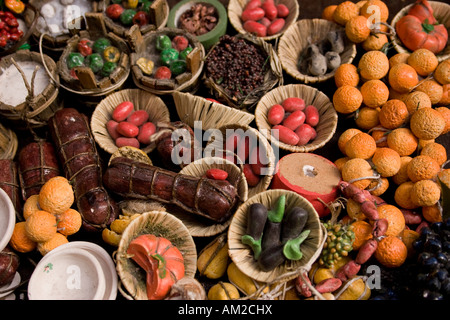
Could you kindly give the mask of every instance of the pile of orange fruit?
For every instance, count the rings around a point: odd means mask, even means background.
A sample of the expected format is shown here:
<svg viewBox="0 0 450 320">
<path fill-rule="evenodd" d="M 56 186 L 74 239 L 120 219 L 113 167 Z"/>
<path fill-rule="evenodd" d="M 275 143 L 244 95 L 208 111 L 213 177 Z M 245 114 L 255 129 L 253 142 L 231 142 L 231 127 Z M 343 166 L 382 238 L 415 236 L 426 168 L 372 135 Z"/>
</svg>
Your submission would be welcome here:
<svg viewBox="0 0 450 320">
<path fill-rule="evenodd" d="M 74 202 L 74 195 L 72 187 L 67 179 L 61 176 L 57 176 L 48 180 L 41 188 L 39 194 L 30 196 L 24 203 L 23 212 L 24 221 L 16 222 L 12 236 L 9 244 L 15 250 L 23 253 L 30 252 L 37 249 L 43 256 L 55 248 L 68 242 L 68 236 L 72 235 L 80 230 L 82 223 L 82 218 L 80 213 L 76 210 L 71 208 Z"/>
</svg>

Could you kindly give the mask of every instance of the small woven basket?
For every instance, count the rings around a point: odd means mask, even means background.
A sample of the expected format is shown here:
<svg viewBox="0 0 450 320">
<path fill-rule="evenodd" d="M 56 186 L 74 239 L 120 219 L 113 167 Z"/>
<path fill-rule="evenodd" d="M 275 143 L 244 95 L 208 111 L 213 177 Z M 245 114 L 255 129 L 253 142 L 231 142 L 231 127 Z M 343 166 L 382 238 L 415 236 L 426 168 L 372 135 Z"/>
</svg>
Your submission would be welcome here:
<svg viewBox="0 0 450 320">
<path fill-rule="evenodd" d="M 320 254 L 322 249 L 322 243 L 325 236 L 323 228 L 317 213 L 309 201 L 296 193 L 291 191 L 281 190 L 267 190 L 256 195 L 250 198 L 242 205 L 238 209 L 233 217 L 228 232 L 229 255 L 238 268 L 245 274 L 254 280 L 269 283 L 276 283 L 288 281 L 294 279 L 298 274 L 298 272 L 302 267 L 308 271 Z M 308 237 L 301 245 L 301 249 L 303 256 L 300 260 L 296 261 L 287 260 L 282 264 L 270 271 L 265 272 L 260 269 L 249 246 L 243 244 L 241 238 L 247 231 L 247 219 L 249 208 L 253 203 L 260 203 L 264 205 L 268 208 L 272 208 L 277 200 L 282 195 L 286 195 L 286 213 L 295 207 L 303 207 L 308 213 L 308 219 L 303 230 L 310 230 Z"/>
<path fill-rule="evenodd" d="M 180 250 L 184 258 L 185 272 L 185 277 L 194 278 L 197 268 L 197 253 L 196 246 L 193 239 L 185 225 L 177 218 L 168 212 L 158 211 L 152 211 L 143 213 L 129 224 L 123 233 L 115 256 L 116 262 L 116 269 L 125 290 L 120 289 L 123 296 L 130 300 L 147 300 L 146 285 L 146 272 L 141 268 L 130 258 L 126 252 L 131 241 L 141 235 L 146 234 L 153 234 L 158 237 L 164 237 Z"/>
<path fill-rule="evenodd" d="M 150 32 L 142 36 L 136 26 L 130 29 L 129 43 L 131 43 L 132 52 L 131 55 L 131 66 L 134 84 L 144 90 L 157 94 L 171 94 L 178 91 L 183 92 L 194 92 L 198 89 L 201 75 L 203 70 L 205 53 L 204 47 L 196 37 L 181 29 L 173 28 L 162 28 L 156 31 Z M 145 75 L 137 64 L 138 59 L 142 57 L 154 61 L 154 71 L 161 65 L 159 57 L 160 53 L 156 48 L 156 39 L 162 35 L 167 35 L 171 39 L 177 35 L 181 35 L 187 38 L 190 45 L 193 49 L 186 59 L 186 63 L 187 71 L 174 78 L 168 79 L 156 79 L 151 75 Z"/>
<path fill-rule="evenodd" d="M 2 160 L 6 159 L 7 160 L 13 160 L 17 152 L 18 146 L 18 139 L 16 134 L 14 131 L 0 123 L 0 159 Z"/>
<path fill-rule="evenodd" d="M 96 107 L 91 118 L 91 127 L 94 138 L 100 147 L 107 152 L 112 154 L 118 150 L 118 148 L 108 132 L 106 126 L 107 122 L 112 119 L 112 113 L 116 106 L 125 101 L 133 102 L 134 110 L 144 110 L 148 112 L 150 121 L 156 124 L 160 122 L 170 123 L 170 115 L 167 107 L 161 98 L 151 93 L 138 89 L 124 89 L 111 94 L 101 101 Z M 155 144 L 153 143 L 141 148 L 144 152 L 149 153 L 155 148 Z"/>
<path fill-rule="evenodd" d="M 265 154 L 268 163 L 266 165 L 266 171 L 270 173 L 262 176 L 259 182 L 256 186 L 248 188 L 248 196 L 251 197 L 268 189 L 272 180 L 275 171 L 276 159 L 274 151 L 271 145 L 265 137 L 257 130 L 247 125 L 231 124 L 217 128 L 222 135 L 222 139 L 219 142 L 212 139 L 208 142 L 204 152 L 209 154 L 212 156 L 220 157 L 224 155 L 228 158 L 237 158 L 239 155 L 227 150 L 223 150 L 223 144 L 226 140 L 230 131 L 238 133 L 243 136 L 247 136 L 253 140 L 257 141 L 257 146 L 264 149 L 263 154 L 260 150 L 260 155 Z M 240 160 L 240 164 L 244 164 L 244 160 Z"/>
<path fill-rule="evenodd" d="M 262 96 L 267 92 L 276 86 L 283 84 L 283 71 L 282 66 L 274 47 L 269 43 L 260 38 L 257 38 L 249 34 L 239 34 L 234 37 L 242 39 L 260 48 L 267 56 L 267 62 L 270 67 L 269 67 L 264 76 L 264 80 L 263 85 L 254 89 L 248 96 L 237 98 L 229 94 L 226 89 L 216 82 L 204 72 L 204 76 L 203 78 L 205 86 L 209 88 L 212 93 L 216 96 L 219 101 L 224 101 L 228 106 L 240 109 L 245 109 L 251 111 Z M 220 45 L 221 41 L 220 39 L 216 44 L 211 47 L 205 59 L 208 60 L 208 56 L 213 52 L 216 46 Z M 245 66 L 243 66 L 243 70 L 240 72 L 245 72 Z"/>
<path fill-rule="evenodd" d="M 231 184 L 236 186 L 239 198 L 239 203 L 242 203 L 246 201 L 248 197 L 248 188 L 245 176 L 240 168 L 228 160 L 216 157 L 209 157 L 200 159 L 193 162 L 183 168 L 180 173 L 197 177 L 201 177 L 205 175 L 207 171 L 212 168 L 217 168 L 228 172 L 228 177 L 227 179 Z M 193 215 L 188 213 L 173 211 L 173 214 L 183 221 L 183 222 L 189 230 L 190 234 L 194 237 L 205 237 L 217 235 L 226 229 L 229 225 L 231 221 L 231 218 L 226 222 L 219 224 L 212 224 L 200 219 Z"/>
<path fill-rule="evenodd" d="M 438 22 L 444 24 L 448 32 L 450 29 L 450 6 L 448 3 L 436 1 L 428 1 L 428 2 L 433 10 L 433 14 Z M 411 53 L 411 51 L 405 47 L 399 38 L 396 34 L 391 34 L 390 38 L 396 51 L 400 53 Z M 402 9 L 396 14 L 392 20 L 391 25 L 394 30 L 397 22 L 408 13 L 413 4 L 409 4 Z M 436 56 L 439 62 L 443 61 L 450 58 L 450 42 L 447 42 L 447 46 L 440 53 L 436 54 Z"/>
<path fill-rule="evenodd" d="M 329 98 L 322 92 L 317 89 L 307 85 L 299 84 L 289 84 L 291 85 L 282 86 L 275 89 L 266 94 L 260 101 L 257 106 L 255 112 L 255 118 L 256 124 L 261 133 L 273 144 L 284 150 L 291 152 L 311 152 L 324 146 L 333 136 L 337 128 L 338 116 Z M 268 123 L 267 115 L 270 108 L 275 104 L 279 104 L 288 97 L 297 97 L 301 98 L 305 101 L 305 105 L 313 105 L 319 110 L 319 123 L 315 128 L 317 135 L 315 139 L 303 146 L 295 146 L 284 143 L 273 137 L 271 133 L 272 126 Z"/>
<path fill-rule="evenodd" d="M 190 93 L 178 92 L 174 92 L 172 95 L 179 118 L 185 123 L 193 128 L 196 121 L 200 121 L 202 125 L 202 129 L 205 130 L 217 128 L 227 125 L 236 124 L 245 126 L 250 124 L 254 119 L 254 115 L 248 112 L 229 107 L 223 104 L 210 101 L 200 96 L 197 96 Z"/>
<path fill-rule="evenodd" d="M 238 33 L 245 34 L 249 32 L 243 28 L 243 23 L 241 17 L 243 10 L 249 1 L 247 0 L 230 0 L 228 4 L 228 14 L 229 20 L 231 24 L 235 29 Z M 300 12 L 299 1 L 287 0 L 280 0 L 275 4 L 282 4 L 286 6 L 289 10 L 289 15 L 285 19 L 285 24 L 283 28 L 277 33 L 273 35 L 269 35 L 264 37 L 259 37 L 265 41 L 269 41 L 280 37 L 291 25 L 297 21 Z"/>
<path fill-rule="evenodd" d="M 309 39 L 314 43 L 321 41 L 327 37 L 328 32 L 337 30 L 343 32 L 345 46 L 344 51 L 340 54 L 341 58 L 341 64 L 351 63 L 356 56 L 357 52 L 356 45 L 348 40 L 342 27 L 335 23 L 322 19 L 302 19 L 291 25 L 284 33 L 281 37 L 278 44 L 278 53 L 283 69 L 291 76 L 297 80 L 304 83 L 318 83 L 326 81 L 333 78 L 336 69 L 321 76 L 314 76 L 301 73 L 298 66 L 299 60 L 304 49 L 310 44 Z"/>
<path fill-rule="evenodd" d="M 0 76 L 10 67 L 15 67 L 14 62 L 22 69 L 21 64 L 28 62 L 35 63 L 38 68 L 46 68 L 47 73 L 51 75 L 47 84 L 41 93 L 32 95 L 30 91 L 34 91 L 32 82 L 32 77 L 28 78 L 24 90 L 28 90 L 28 96 L 24 102 L 14 105 L 0 101 L 0 115 L 13 123 L 16 129 L 26 129 L 46 126 L 48 119 L 62 106 L 56 103 L 59 90 L 58 87 L 52 79 L 59 79 L 56 69 L 56 64 L 49 56 L 26 50 L 19 50 L 17 52 L 2 58 L 0 62 Z"/>
</svg>

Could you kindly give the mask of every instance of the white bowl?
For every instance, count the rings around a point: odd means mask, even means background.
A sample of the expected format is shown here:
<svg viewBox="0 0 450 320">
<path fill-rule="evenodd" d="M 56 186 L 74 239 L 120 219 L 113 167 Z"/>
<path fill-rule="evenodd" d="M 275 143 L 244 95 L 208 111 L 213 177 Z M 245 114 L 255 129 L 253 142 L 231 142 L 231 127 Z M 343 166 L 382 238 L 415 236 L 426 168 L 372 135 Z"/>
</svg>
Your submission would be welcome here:
<svg viewBox="0 0 450 320">
<path fill-rule="evenodd" d="M 100 300 L 104 297 L 106 285 L 104 273 L 100 263 L 94 255 L 85 250 L 77 248 L 68 248 L 65 250 L 51 251 L 41 259 L 35 268 L 30 278 L 28 286 L 28 296 L 29 300 Z"/>
<path fill-rule="evenodd" d="M 18 286 L 20 284 L 21 278 L 19 272 L 16 272 L 14 276 L 12 281 L 8 284 L 4 285 L 5 286 L 0 287 L 0 298 L 2 298 L 8 295 L 14 291 Z"/>
<path fill-rule="evenodd" d="M 52 250 L 52 252 L 64 251 L 70 248 L 76 248 L 88 251 L 90 253 L 95 256 L 100 263 L 104 274 L 106 286 L 104 295 L 103 300 L 115 300 L 117 296 L 118 284 L 118 275 L 115 266 L 114 262 L 111 257 L 105 249 L 98 245 L 94 243 L 86 241 L 70 241 Z"/>
<path fill-rule="evenodd" d="M 16 220 L 15 213 L 15 209 L 13 204 L 10 198 L 6 192 L 0 187 L 0 252 L 6 247 L 9 242 L 13 232 Z"/>
</svg>

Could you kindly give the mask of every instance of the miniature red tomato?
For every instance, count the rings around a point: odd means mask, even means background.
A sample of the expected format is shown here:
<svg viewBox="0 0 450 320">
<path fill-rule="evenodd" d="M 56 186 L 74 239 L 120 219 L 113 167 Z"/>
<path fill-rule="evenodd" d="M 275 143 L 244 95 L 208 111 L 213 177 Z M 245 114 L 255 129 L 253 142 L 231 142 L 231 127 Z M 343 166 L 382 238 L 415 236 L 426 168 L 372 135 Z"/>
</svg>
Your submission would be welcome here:
<svg viewBox="0 0 450 320">
<path fill-rule="evenodd" d="M 128 101 L 125 101 L 121 103 L 113 110 L 112 116 L 113 120 L 117 121 L 118 122 L 123 121 L 133 112 L 134 108 L 134 106 L 132 102 Z"/>
<path fill-rule="evenodd" d="M 146 12 L 142 11 L 138 11 L 133 17 L 132 19 L 132 23 L 137 25 L 139 26 L 143 26 L 148 24 L 149 23 L 149 19 Z"/>
<path fill-rule="evenodd" d="M 171 71 L 168 67 L 164 66 L 160 66 L 156 71 L 154 77 L 157 79 L 170 79 L 171 77 Z"/>
<path fill-rule="evenodd" d="M 148 121 L 149 115 L 147 111 L 143 110 L 136 110 L 129 115 L 126 121 L 133 124 L 138 127 L 142 125 L 146 122 Z"/>
<path fill-rule="evenodd" d="M 189 43 L 188 39 L 184 36 L 180 35 L 176 35 L 172 40 L 172 47 L 179 51 L 179 52 L 184 50 L 188 47 Z"/>
<path fill-rule="evenodd" d="M 108 6 L 105 11 L 106 15 L 111 19 L 119 19 L 120 16 L 124 10 L 124 8 L 119 4 L 112 4 Z"/>
</svg>

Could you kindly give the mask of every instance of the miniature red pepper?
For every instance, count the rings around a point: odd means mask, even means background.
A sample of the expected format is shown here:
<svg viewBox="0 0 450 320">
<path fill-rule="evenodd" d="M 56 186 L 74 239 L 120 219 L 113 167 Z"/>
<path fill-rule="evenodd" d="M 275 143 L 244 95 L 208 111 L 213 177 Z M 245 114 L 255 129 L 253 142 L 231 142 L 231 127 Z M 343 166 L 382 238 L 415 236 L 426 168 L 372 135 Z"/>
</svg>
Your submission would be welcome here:
<svg viewBox="0 0 450 320">
<path fill-rule="evenodd" d="M 112 62 L 116 63 L 119 61 L 121 53 L 120 52 L 118 48 L 113 46 L 109 46 L 104 49 L 103 54 L 104 59 L 108 62 Z"/>
<path fill-rule="evenodd" d="M 5 0 L 5 4 L 7 8 L 17 14 L 21 14 L 24 10 L 25 8 L 25 4 L 20 0 Z"/>
<path fill-rule="evenodd" d="M 6 35 L 1 35 L 0 38 L 0 47 L 5 47 L 7 44 L 8 39 Z"/>
<path fill-rule="evenodd" d="M 119 19 L 120 16 L 124 10 L 124 8 L 119 4 L 112 4 L 108 6 L 105 11 L 106 15 L 111 19 L 115 19 L 113 20 Z"/>
<path fill-rule="evenodd" d="M 85 57 L 91 55 L 93 50 L 92 51 L 92 46 L 93 42 L 91 40 L 87 39 L 82 39 L 78 42 L 77 47 L 78 51 Z"/>
<path fill-rule="evenodd" d="M 137 11 L 132 20 L 133 24 L 136 24 L 140 26 L 144 26 L 144 25 L 148 24 L 149 18 L 148 20 L 147 14 L 143 11 Z"/>
</svg>

